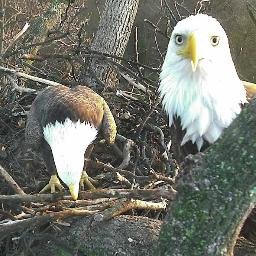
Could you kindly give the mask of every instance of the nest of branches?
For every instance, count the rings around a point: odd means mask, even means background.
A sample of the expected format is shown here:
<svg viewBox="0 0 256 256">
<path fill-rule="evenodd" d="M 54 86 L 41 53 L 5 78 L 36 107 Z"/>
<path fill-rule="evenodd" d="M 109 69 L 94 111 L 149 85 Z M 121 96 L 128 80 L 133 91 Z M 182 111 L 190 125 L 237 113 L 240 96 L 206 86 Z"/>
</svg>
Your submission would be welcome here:
<svg viewBox="0 0 256 256">
<path fill-rule="evenodd" d="M 29 3 L 15 2 L 1 8 L 7 8 L 5 17 L 0 22 L 4 23 L 16 11 L 17 28 L 12 30 L 12 23 L 5 26 L 5 36 L 3 31 L 0 45 L 2 53 L 0 71 L 1 75 L 0 100 L 0 198 L 1 205 L 0 214 L 0 247 L 1 255 L 15 254 L 20 255 L 23 250 L 22 246 L 29 247 L 33 244 L 27 244 L 22 240 L 24 234 L 33 234 L 43 232 L 46 224 L 73 216 L 93 216 L 96 221 L 104 221 L 121 214 L 139 215 L 162 220 L 166 213 L 167 204 L 175 196 L 175 191 L 172 187 L 181 167 L 175 157 L 181 153 L 168 150 L 167 145 L 171 137 L 166 118 L 159 105 L 159 101 L 156 93 L 161 60 L 154 67 L 139 63 L 138 58 L 138 41 L 135 39 L 135 51 L 133 59 L 122 58 L 89 50 L 91 38 L 85 35 L 87 25 L 86 6 L 83 1 L 77 1 L 73 4 L 67 4 L 60 14 L 55 13 L 50 3 L 41 3 L 30 13 Z M 81 191 L 76 202 L 72 201 L 68 193 L 44 194 L 37 194 L 50 178 L 40 157 L 24 145 L 24 133 L 27 113 L 38 91 L 48 86 L 63 84 L 71 87 L 80 84 L 84 84 L 87 76 L 93 76 L 93 73 L 86 69 L 91 60 L 95 58 L 103 63 L 116 73 L 119 81 L 115 88 L 106 86 L 102 81 L 96 81 L 101 85 L 94 89 L 103 96 L 108 103 L 117 123 L 118 133 L 116 144 L 111 148 L 101 141 L 95 146 L 90 159 L 86 159 L 88 174 L 97 181 L 97 189 L 93 191 Z M 155 33 L 166 34 L 153 23 L 146 20 L 154 29 Z M 28 17 L 33 21 L 29 27 L 25 22 Z M 25 11 L 20 9 L 20 4 L 26 6 Z M 157 43 L 154 51 L 159 52 Z M 44 23 L 50 19 L 52 24 Z"/>
<path fill-rule="evenodd" d="M 81 6 L 69 5 L 62 12 L 61 19 L 53 24 L 44 24 L 45 20 L 50 18 L 54 20 L 58 14 L 51 10 L 51 5 L 43 4 L 35 9 L 32 18 L 33 22 L 30 26 L 25 23 L 25 17 L 28 13 L 17 15 L 19 25 L 16 30 L 8 33 L 2 38 L 6 40 L 2 45 L 2 55 L 0 99 L 0 201 L 2 206 L 0 212 L 0 251 L 4 254 L 20 254 L 24 245 L 21 234 L 31 234 L 37 231 L 41 231 L 45 224 L 72 216 L 92 216 L 99 221 L 107 220 L 121 214 L 128 214 L 146 216 L 158 219 L 162 219 L 166 212 L 167 202 L 173 198 L 175 192 L 172 188 L 179 167 L 167 149 L 166 143 L 169 133 L 164 116 L 158 103 L 156 92 L 159 67 L 152 67 L 141 64 L 136 60 L 130 60 L 88 50 L 90 39 L 84 40 L 86 22 L 80 22 L 85 6 L 78 1 Z M 84 84 L 84 79 L 88 74 L 80 75 L 93 57 L 97 58 L 116 73 L 120 84 L 115 88 L 108 88 L 99 80 L 100 87 L 98 91 L 107 101 L 115 118 L 119 133 L 114 147 L 109 147 L 102 141 L 96 144 L 90 160 L 86 158 L 88 174 L 97 181 L 97 189 L 93 191 L 81 191 L 77 202 L 72 201 L 68 193 L 46 194 L 37 194 L 50 178 L 39 155 L 27 148 L 24 142 L 24 133 L 27 114 L 38 91 L 48 86 L 54 86 L 58 84 L 64 84 L 71 87 L 80 84 Z M 38 16 L 44 9 L 48 16 Z M 12 13 L 7 7 L 6 17 Z M 40 34 L 35 32 L 40 28 Z"/>
</svg>

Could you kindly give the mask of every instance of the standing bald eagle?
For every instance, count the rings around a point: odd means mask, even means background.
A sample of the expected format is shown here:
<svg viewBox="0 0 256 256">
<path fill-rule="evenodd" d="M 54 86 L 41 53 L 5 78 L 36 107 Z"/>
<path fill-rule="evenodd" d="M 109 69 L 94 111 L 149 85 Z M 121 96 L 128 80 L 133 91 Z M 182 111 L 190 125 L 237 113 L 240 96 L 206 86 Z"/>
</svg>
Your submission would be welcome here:
<svg viewBox="0 0 256 256">
<path fill-rule="evenodd" d="M 181 143 L 181 146 L 190 141 L 196 145 L 199 152 L 204 142 L 213 143 L 218 139 L 224 128 L 228 127 L 241 110 L 241 104 L 246 103 L 246 92 L 244 87 L 238 76 L 233 62 L 231 57 L 227 35 L 218 21 L 210 16 L 202 14 L 198 14 L 187 18 L 178 22 L 173 31 L 170 40 L 160 76 L 160 84 L 159 91 L 163 106 L 169 117 L 169 125 L 171 126 L 175 117 L 179 117 L 182 130 L 186 131 Z"/>
<path fill-rule="evenodd" d="M 89 146 L 95 139 L 98 133 L 101 132 L 108 143 L 114 143 L 116 135 L 116 125 L 110 109 L 104 99 L 90 89 L 84 86 L 77 86 L 73 88 L 69 88 L 65 86 L 57 86 L 55 87 L 48 87 L 37 95 L 31 107 L 28 117 L 26 127 L 25 136 L 27 144 L 40 152 L 44 160 L 47 169 L 52 175 L 48 185 L 43 190 L 49 187 L 51 188 L 51 192 L 55 192 L 55 187 L 62 189 L 62 186 L 56 174 L 58 174 L 59 178 L 67 185 L 74 200 L 78 198 L 79 185 L 83 170 L 84 164 L 84 155 Z M 89 179 L 85 179 L 86 184 L 90 185 Z M 83 176 L 88 177 L 85 171 Z"/>
</svg>

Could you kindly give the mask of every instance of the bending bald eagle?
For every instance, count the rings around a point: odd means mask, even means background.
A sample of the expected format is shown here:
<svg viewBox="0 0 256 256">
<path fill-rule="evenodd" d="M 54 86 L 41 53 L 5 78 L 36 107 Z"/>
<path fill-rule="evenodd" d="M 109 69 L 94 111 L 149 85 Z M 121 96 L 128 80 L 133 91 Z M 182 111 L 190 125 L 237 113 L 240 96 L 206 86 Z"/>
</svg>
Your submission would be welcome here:
<svg viewBox="0 0 256 256">
<path fill-rule="evenodd" d="M 218 21 L 210 16 L 202 14 L 198 14 L 187 18 L 178 22 L 173 31 L 170 40 L 160 76 L 160 84 L 159 91 L 163 106 L 169 117 L 169 125 L 171 126 L 175 117 L 180 119 L 182 130 L 185 130 L 185 135 L 182 140 L 181 146 L 190 141 L 196 145 L 199 152 L 204 142 L 214 143 L 220 136 L 224 128 L 228 127 L 241 110 L 241 104 L 246 103 L 246 91 L 237 74 L 230 52 L 228 40 L 226 33 Z"/>
<path fill-rule="evenodd" d="M 52 175 L 48 185 L 43 190 L 49 187 L 51 188 L 51 192 L 55 192 L 55 187 L 63 189 L 57 176 L 67 185 L 74 200 L 78 198 L 79 185 L 83 170 L 84 164 L 84 155 L 89 146 L 95 139 L 100 131 L 108 143 L 114 143 L 116 135 L 116 125 L 110 109 L 104 99 L 90 89 L 84 86 L 77 86 L 73 88 L 69 88 L 65 86 L 47 87 L 47 88 L 39 93 L 32 104 L 28 117 L 26 126 L 25 137 L 28 145 L 39 151 L 42 155 L 47 169 Z M 85 182 L 90 185 L 86 172 L 84 172 Z"/>
</svg>

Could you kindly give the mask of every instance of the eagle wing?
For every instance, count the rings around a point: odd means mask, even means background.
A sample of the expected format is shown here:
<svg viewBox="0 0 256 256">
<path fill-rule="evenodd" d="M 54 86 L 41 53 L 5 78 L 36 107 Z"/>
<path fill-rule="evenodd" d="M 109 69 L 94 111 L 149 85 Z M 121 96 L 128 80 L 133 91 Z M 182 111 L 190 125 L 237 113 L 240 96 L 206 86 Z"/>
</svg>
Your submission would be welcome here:
<svg viewBox="0 0 256 256">
<path fill-rule="evenodd" d="M 45 89 L 42 93 L 41 97 L 38 97 L 38 109 L 41 113 L 37 113 L 40 118 L 42 127 L 49 123 L 64 122 L 66 118 L 69 118 L 70 120 L 75 122 L 79 120 L 82 122 L 89 122 L 93 125 L 98 129 L 100 128 L 103 117 L 104 111 L 104 99 L 86 86 L 77 86 L 73 88 L 69 88 L 65 86 L 58 86 L 56 87 L 49 87 Z"/>
<path fill-rule="evenodd" d="M 104 102 L 104 114 L 103 118 L 102 127 L 103 135 L 107 142 L 107 143 L 112 144 L 115 142 L 116 134 L 117 133 L 115 121 L 113 116 L 109 108 L 109 107 L 105 101 Z"/>
<path fill-rule="evenodd" d="M 28 144 L 37 148 L 39 147 L 43 139 L 43 127 L 50 123 L 60 122 L 64 122 L 66 117 L 75 122 L 79 120 L 82 122 L 88 122 L 95 126 L 98 130 L 102 130 L 104 137 L 108 143 L 113 143 L 116 135 L 116 125 L 112 114 L 107 104 L 103 98 L 92 90 L 85 86 L 78 86 L 71 88 L 64 86 L 52 86 L 48 87 L 38 94 L 31 107 L 28 117 L 26 129 L 26 140 Z"/>
</svg>

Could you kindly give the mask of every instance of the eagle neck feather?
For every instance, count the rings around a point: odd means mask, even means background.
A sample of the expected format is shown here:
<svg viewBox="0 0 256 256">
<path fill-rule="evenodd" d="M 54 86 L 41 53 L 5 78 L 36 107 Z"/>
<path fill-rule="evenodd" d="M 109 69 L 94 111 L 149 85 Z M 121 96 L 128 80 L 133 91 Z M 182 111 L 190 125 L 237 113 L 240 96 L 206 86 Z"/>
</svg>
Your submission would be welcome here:
<svg viewBox="0 0 256 256">
<path fill-rule="evenodd" d="M 181 146 L 190 140 L 197 145 L 199 152 L 205 140 L 212 144 L 219 138 L 224 128 L 228 127 L 235 117 L 240 113 L 241 109 L 240 105 L 246 102 L 246 94 L 243 86 L 236 73 L 233 63 L 224 66 L 230 68 L 228 70 L 220 66 L 218 70 L 212 68 L 210 62 L 201 63 L 196 72 L 192 72 L 190 63 L 183 62 L 176 64 L 164 63 L 160 77 L 161 81 L 159 91 L 163 106 L 169 117 L 169 125 L 172 125 L 174 117 L 180 117 L 182 129 L 187 131 L 181 143 Z M 209 70 L 216 70 L 210 74 Z"/>
</svg>

